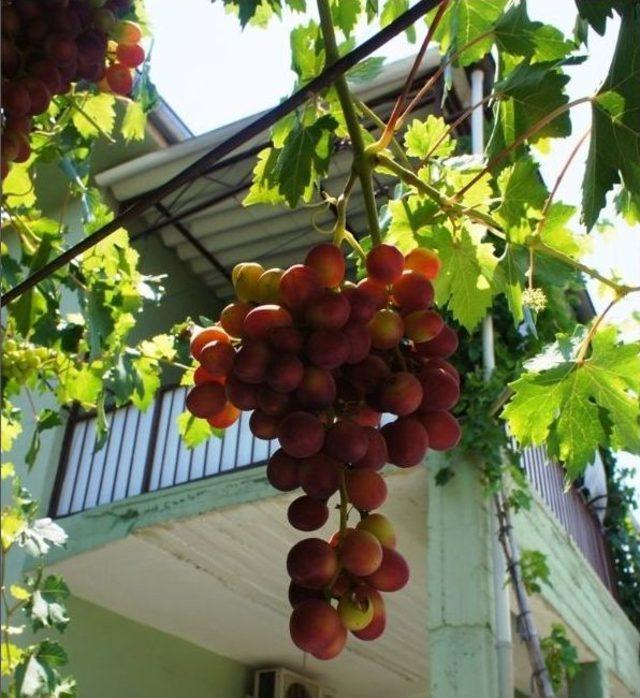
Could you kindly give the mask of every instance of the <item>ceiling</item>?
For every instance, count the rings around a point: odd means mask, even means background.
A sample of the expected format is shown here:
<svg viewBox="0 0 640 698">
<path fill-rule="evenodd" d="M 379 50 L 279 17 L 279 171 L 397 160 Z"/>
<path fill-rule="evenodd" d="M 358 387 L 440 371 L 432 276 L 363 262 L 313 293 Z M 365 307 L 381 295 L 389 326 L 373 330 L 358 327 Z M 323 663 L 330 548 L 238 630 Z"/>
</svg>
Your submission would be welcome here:
<svg viewBox="0 0 640 698">
<path fill-rule="evenodd" d="M 215 510 L 193 518 L 149 527 L 103 547 L 73 557 L 54 566 L 54 570 L 64 575 L 75 595 L 144 624 L 169 633 L 253 667 L 284 666 L 317 679 L 322 684 L 337 689 L 340 698 L 410 698 L 424 695 L 426 676 L 426 568 L 416 562 L 412 567 L 410 583 L 401 591 L 385 595 L 389 620 L 385 634 L 375 642 L 365 642 L 352 638 L 339 658 L 330 662 L 318 661 L 296 649 L 289 639 L 287 627 L 290 610 L 287 598 L 288 579 L 284 561 L 293 541 L 311 535 L 294 531 L 287 522 L 286 510 L 295 493 L 232 507 Z M 392 519 L 398 535 L 398 549 L 411 561 L 425 560 L 426 538 L 426 491 L 428 471 L 423 468 L 399 470 L 388 476 L 389 498 L 382 511 Z M 312 535 L 327 538 L 335 531 L 336 521 Z"/>
</svg>

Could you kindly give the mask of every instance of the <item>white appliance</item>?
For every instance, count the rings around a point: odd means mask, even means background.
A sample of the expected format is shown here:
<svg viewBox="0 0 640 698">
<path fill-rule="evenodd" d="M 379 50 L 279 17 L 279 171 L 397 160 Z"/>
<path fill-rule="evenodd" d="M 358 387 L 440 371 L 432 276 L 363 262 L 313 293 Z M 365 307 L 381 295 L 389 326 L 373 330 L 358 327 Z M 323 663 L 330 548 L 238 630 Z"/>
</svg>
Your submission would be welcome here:
<svg viewBox="0 0 640 698">
<path fill-rule="evenodd" d="M 255 674 L 254 681 L 254 691 L 253 698 L 338 698 L 337 693 L 325 687 L 320 685 L 306 677 L 282 667 L 258 670 Z"/>
</svg>

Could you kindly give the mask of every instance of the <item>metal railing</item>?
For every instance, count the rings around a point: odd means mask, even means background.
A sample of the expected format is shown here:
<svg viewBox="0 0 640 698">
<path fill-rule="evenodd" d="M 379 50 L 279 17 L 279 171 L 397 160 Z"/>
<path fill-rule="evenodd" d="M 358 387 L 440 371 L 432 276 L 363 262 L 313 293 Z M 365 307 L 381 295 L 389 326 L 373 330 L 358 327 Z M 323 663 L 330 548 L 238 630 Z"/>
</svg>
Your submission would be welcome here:
<svg viewBox="0 0 640 698">
<path fill-rule="evenodd" d="M 262 466 L 277 447 L 277 442 L 256 439 L 249 430 L 249 413 L 243 412 L 239 420 L 225 432 L 221 439 L 210 439 L 194 449 L 187 449 L 177 430 L 176 421 L 185 408 L 186 387 L 171 387 L 162 390 L 152 407 L 143 413 L 132 405 L 107 411 L 108 438 L 100 450 L 96 450 L 96 416 L 91 414 L 73 417 L 69 420 L 50 508 L 51 515 L 60 518 L 97 506 L 129 497 L 231 472 L 244 468 Z"/>
<path fill-rule="evenodd" d="M 572 486 L 565 490 L 565 471 L 558 465 L 550 461 L 545 446 L 539 447 L 528 447 L 522 452 L 521 461 L 531 486 L 539 493 L 547 506 L 573 539 L 580 550 L 609 591 L 616 597 L 616 585 L 607 542 L 599 519 L 589 506 L 581 491 Z"/>
<path fill-rule="evenodd" d="M 225 431 L 221 439 L 210 439 L 194 449 L 188 449 L 179 435 L 176 425 L 177 418 L 185 409 L 186 388 L 170 386 L 162 390 L 151 408 L 144 413 L 131 405 L 107 411 L 109 429 L 107 441 L 99 451 L 95 449 L 96 415 L 72 416 L 68 423 L 50 509 L 51 515 L 60 518 L 103 504 L 197 480 L 218 476 L 245 468 L 262 466 L 278 446 L 277 440 L 268 442 L 255 438 L 249 428 L 250 413 L 244 411 L 237 423 Z M 599 520 L 590 509 L 580 491 L 573 487 L 565 491 L 563 469 L 549 461 L 544 447 L 526 448 L 522 454 L 522 463 L 532 487 L 538 491 L 548 507 L 572 537 L 583 554 L 609 590 L 614 593 L 615 586 L 607 546 Z"/>
</svg>

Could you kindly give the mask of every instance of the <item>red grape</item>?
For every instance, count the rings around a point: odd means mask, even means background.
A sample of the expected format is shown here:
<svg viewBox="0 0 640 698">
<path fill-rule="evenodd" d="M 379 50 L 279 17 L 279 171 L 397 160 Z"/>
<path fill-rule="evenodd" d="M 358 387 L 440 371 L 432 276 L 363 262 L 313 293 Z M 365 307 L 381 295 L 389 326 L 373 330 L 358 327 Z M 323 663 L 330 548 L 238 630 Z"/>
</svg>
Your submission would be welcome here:
<svg viewBox="0 0 640 698">
<path fill-rule="evenodd" d="M 405 586 L 409 579 L 409 568 L 406 561 L 401 554 L 394 549 L 390 548 L 383 548 L 382 562 L 376 571 L 365 577 L 365 581 L 370 585 L 379 591 L 390 592 L 397 591 Z"/>
<path fill-rule="evenodd" d="M 345 569 L 356 576 L 365 576 L 371 574 L 376 571 L 382 562 L 383 554 L 383 550 L 381 545 L 377 538 L 372 534 L 366 531 L 356 529 L 343 539 L 338 546 L 339 558 Z"/>
<path fill-rule="evenodd" d="M 327 586 L 338 571 L 338 559 L 333 548 L 324 540 L 317 538 L 307 538 L 294 545 L 288 554 L 286 566 L 289 575 L 295 583 L 308 588 L 317 589 Z"/>
<path fill-rule="evenodd" d="M 346 473 L 346 489 L 349 501 L 360 511 L 370 511 L 378 508 L 383 504 L 387 497 L 387 487 L 383 478 L 376 471 L 365 469 L 358 469 Z"/>
<path fill-rule="evenodd" d="M 325 449 L 328 454 L 339 461 L 349 463 L 359 460 L 366 454 L 369 442 L 367 430 L 359 425 L 353 422 L 343 420 L 337 422 L 331 426 L 327 432 L 325 445 Z"/>
<path fill-rule="evenodd" d="M 331 288 L 338 287 L 344 278 L 346 268 L 344 257 L 339 247 L 330 243 L 318 244 L 310 250 L 305 259 L 305 264 L 316 272 L 318 277 L 324 286 Z"/>
<path fill-rule="evenodd" d="M 400 278 L 404 267 L 404 259 L 402 253 L 395 247 L 384 243 L 373 248 L 368 254 L 366 260 L 366 266 L 369 277 L 383 284 L 392 284 Z"/>
<path fill-rule="evenodd" d="M 316 500 L 326 500 L 337 491 L 340 485 L 341 475 L 341 463 L 323 453 L 319 453 L 303 460 L 300 465 L 299 474 L 300 485 L 306 494 Z"/>
<path fill-rule="evenodd" d="M 277 489 L 281 491 L 291 491 L 296 489 L 299 485 L 299 473 L 300 461 L 290 456 L 280 448 L 272 454 L 268 461 L 266 471 L 266 476 L 270 484 Z"/>
<path fill-rule="evenodd" d="M 426 411 L 419 416 L 420 421 L 427 431 L 429 438 L 429 445 L 433 450 L 444 451 L 454 448 L 459 442 L 461 435 L 461 431 L 458 422 L 449 412 L 442 410 L 437 410 L 433 411 Z"/>
<path fill-rule="evenodd" d="M 289 414 L 280 422 L 277 432 L 277 437 L 282 447 L 289 455 L 299 458 L 306 458 L 314 455 L 320 451 L 323 445 L 325 437 L 324 427 L 319 418 L 308 412 L 297 411 Z"/>
<path fill-rule="evenodd" d="M 294 499 L 289 506 L 287 516 L 290 524 L 295 528 L 302 531 L 312 531 L 321 528 L 327 521 L 329 517 L 329 510 L 326 504 L 307 495 Z"/>
<path fill-rule="evenodd" d="M 380 406 L 383 411 L 402 416 L 408 415 L 415 411 L 421 404 L 423 397 L 423 389 L 421 384 L 417 377 L 408 371 L 403 371 L 392 374 L 388 380 L 384 383 L 380 393 Z"/>
<path fill-rule="evenodd" d="M 440 271 L 441 265 L 440 259 L 435 251 L 424 248 L 416 248 L 409 253 L 405 258 L 405 268 L 422 273 L 427 279 L 432 279 L 436 277 Z"/>
<path fill-rule="evenodd" d="M 188 393 L 186 399 L 186 406 L 189 412 L 196 417 L 201 418 L 208 418 L 212 417 L 221 411 L 224 407 L 226 403 L 226 395 L 224 386 L 219 383 L 208 382 L 195 385 Z"/>
<path fill-rule="evenodd" d="M 410 467 L 416 465 L 423 460 L 428 448 L 428 435 L 426 430 L 416 417 L 402 417 L 386 425 L 381 430 L 387 444 L 389 459 L 391 463 L 400 467 Z"/>
</svg>

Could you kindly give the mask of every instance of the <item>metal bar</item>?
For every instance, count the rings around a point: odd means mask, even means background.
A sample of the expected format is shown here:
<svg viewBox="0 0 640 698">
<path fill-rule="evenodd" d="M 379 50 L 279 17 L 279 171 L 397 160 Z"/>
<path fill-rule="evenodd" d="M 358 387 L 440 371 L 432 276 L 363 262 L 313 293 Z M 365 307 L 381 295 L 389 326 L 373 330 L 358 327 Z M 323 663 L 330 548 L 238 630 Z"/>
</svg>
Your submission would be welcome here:
<svg viewBox="0 0 640 698">
<path fill-rule="evenodd" d="M 156 445 L 158 433 L 158 427 L 162 409 L 162 405 L 164 401 L 164 392 L 160 392 L 157 397 L 154 405 L 154 409 L 150 431 L 149 441 L 141 489 L 142 493 L 148 492 L 156 449 Z M 167 437 L 168 429 L 165 435 L 165 441 Z"/>
<path fill-rule="evenodd" d="M 117 478 L 120 464 L 120 460 L 122 455 L 122 451 L 126 435 L 127 424 L 130 410 L 129 405 L 125 409 L 124 421 L 119 445 L 113 472 L 112 494 L 110 499 L 107 501 L 113 501 L 113 492 Z M 104 475 L 108 464 L 105 458 L 105 464 L 104 466 L 97 499 L 99 504 L 101 494 Z M 115 415 L 114 417 L 114 425 L 115 423 Z"/>
<path fill-rule="evenodd" d="M 106 444 L 98 451 L 95 450 L 95 444 L 91 459 L 91 463 L 87 480 L 85 490 L 82 506 L 83 511 L 87 508 L 86 504 L 92 477 L 96 456 L 104 450 L 104 454 L 102 466 L 102 472 L 100 482 L 102 481 L 102 476 L 104 473 L 104 469 L 106 466 L 106 461 L 109 451 L 113 432 L 112 428 L 115 420 L 112 416 L 111 422 L 108 426 L 108 435 Z M 96 505 L 98 501 L 97 494 L 96 496 Z M 97 428 L 96 430 L 96 441 L 97 439 Z M 99 492 L 99 486 L 98 488 L 98 494 Z"/>
<path fill-rule="evenodd" d="M 227 139 L 214 147 L 204 155 L 162 185 L 146 193 L 103 227 L 83 239 L 43 266 L 3 295 L 0 300 L 1 307 L 14 300 L 31 288 L 120 228 L 126 223 L 138 217 L 152 206 L 182 186 L 206 173 L 211 166 L 273 125 L 303 104 L 311 97 L 332 84 L 335 80 L 370 54 L 385 44 L 392 38 L 406 29 L 425 14 L 439 5 L 442 0 L 419 0 L 415 5 L 358 47 L 328 66 L 315 78 L 271 110 L 254 120 Z"/>
<path fill-rule="evenodd" d="M 136 451 L 140 421 L 142 412 L 138 409 L 136 410 L 137 414 L 134 438 L 131 450 L 131 456 L 129 460 L 129 467 L 125 491 L 125 498 L 129 495 L 129 491 Z M 111 500 L 112 502 L 114 499 L 116 482 L 117 478 L 114 478 L 114 483 L 112 491 Z M 148 448 L 152 447 L 149 444 Z"/>
<path fill-rule="evenodd" d="M 69 505 L 69 512 L 71 512 L 73 508 L 73 504 L 76 494 L 78 483 L 78 479 L 82 462 L 84 458 L 84 451 L 86 438 L 89 428 L 89 421 L 83 421 L 84 429 L 80 446 L 78 462 L 75 473 L 74 478 Z"/>
<path fill-rule="evenodd" d="M 219 261 L 189 230 L 184 224 L 179 221 L 174 221 L 172 224 L 191 245 L 200 252 L 201 256 L 203 257 L 231 283 L 231 274 Z M 170 211 L 164 207 L 161 203 L 155 205 L 158 211 L 159 211 L 168 218 L 171 217 Z"/>
<path fill-rule="evenodd" d="M 79 407 L 78 403 L 73 403 L 70 410 L 65 428 L 56 475 L 48 506 L 49 516 L 53 518 L 58 514 L 57 510 L 60 502 L 60 497 L 68 469 L 70 450 L 77 421 L 79 411 Z"/>
</svg>

